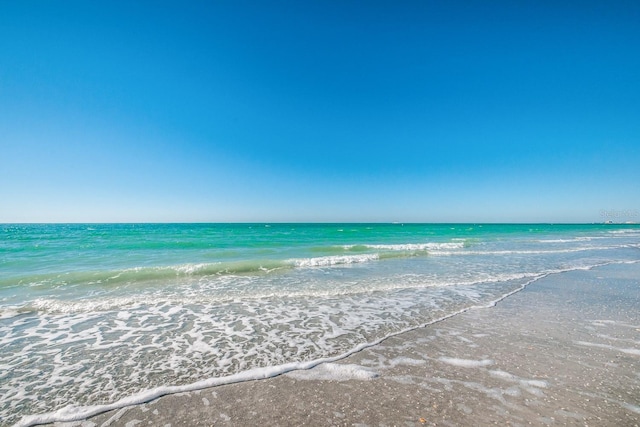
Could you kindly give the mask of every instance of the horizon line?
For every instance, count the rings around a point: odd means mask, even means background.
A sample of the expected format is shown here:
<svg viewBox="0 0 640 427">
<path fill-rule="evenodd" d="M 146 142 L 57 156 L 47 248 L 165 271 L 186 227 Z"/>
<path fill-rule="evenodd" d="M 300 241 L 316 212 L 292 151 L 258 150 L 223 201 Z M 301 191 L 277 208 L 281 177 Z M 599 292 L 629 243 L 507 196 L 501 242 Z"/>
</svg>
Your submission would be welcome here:
<svg viewBox="0 0 640 427">
<path fill-rule="evenodd" d="M 205 224 L 232 225 L 255 224 L 267 225 L 270 224 L 315 224 L 319 225 L 344 224 L 364 224 L 387 225 L 453 225 L 458 224 L 463 225 L 467 225 L 471 224 L 476 225 L 639 225 L 640 222 L 610 222 L 600 221 L 582 222 L 560 221 L 556 222 L 544 221 L 540 222 L 532 221 L 517 222 L 501 221 L 492 222 L 468 221 L 397 221 L 86 221 L 40 222 L 26 222 L 0 222 L 1 225 L 139 225 L 180 224 Z"/>
</svg>

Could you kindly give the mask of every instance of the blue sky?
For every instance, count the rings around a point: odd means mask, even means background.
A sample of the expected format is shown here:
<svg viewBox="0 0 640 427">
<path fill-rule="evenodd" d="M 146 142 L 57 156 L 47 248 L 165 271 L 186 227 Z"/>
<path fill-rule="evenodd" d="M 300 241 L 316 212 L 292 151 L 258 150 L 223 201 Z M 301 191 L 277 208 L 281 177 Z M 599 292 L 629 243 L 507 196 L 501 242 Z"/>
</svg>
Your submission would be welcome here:
<svg viewBox="0 0 640 427">
<path fill-rule="evenodd" d="M 0 222 L 223 221 L 591 222 L 603 220 L 602 211 L 632 213 L 622 220 L 640 219 L 640 2 L 588 2 L 324 1 L 109 2 L 0 0 Z"/>
</svg>

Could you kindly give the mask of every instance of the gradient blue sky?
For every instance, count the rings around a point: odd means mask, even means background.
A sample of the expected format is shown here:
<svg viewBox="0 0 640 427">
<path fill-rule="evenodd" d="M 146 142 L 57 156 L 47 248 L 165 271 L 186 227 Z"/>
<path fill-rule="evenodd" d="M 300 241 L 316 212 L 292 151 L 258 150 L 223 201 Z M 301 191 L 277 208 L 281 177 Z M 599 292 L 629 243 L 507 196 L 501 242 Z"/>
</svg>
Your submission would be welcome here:
<svg viewBox="0 0 640 427">
<path fill-rule="evenodd" d="M 640 220 L 640 1 L 593 2 L 315 1 L 17 1 L 0 0 L 0 222 L 226 221 L 602 222 L 603 211 L 621 214 L 620 220 Z"/>
</svg>

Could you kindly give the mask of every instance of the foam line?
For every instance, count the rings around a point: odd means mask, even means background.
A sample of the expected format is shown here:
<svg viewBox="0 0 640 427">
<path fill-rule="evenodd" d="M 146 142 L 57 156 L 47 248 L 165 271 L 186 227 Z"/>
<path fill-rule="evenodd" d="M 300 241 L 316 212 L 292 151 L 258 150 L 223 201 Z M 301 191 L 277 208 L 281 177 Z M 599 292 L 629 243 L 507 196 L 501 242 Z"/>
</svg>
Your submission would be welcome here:
<svg viewBox="0 0 640 427">
<path fill-rule="evenodd" d="M 79 406 L 69 405 L 53 412 L 24 416 L 14 427 L 27 427 L 47 423 L 79 421 L 108 411 L 145 403 L 166 395 L 194 391 L 229 384 L 271 378 L 296 370 L 307 370 L 324 363 L 333 363 L 368 348 L 373 347 L 392 337 L 432 325 L 474 309 L 490 308 L 512 295 L 521 291 L 531 284 L 539 280 L 552 275 L 582 270 L 588 270 L 614 264 L 632 264 L 640 262 L 640 261 L 617 261 L 607 262 L 590 266 L 578 267 L 541 274 L 526 282 L 517 288 L 484 305 L 469 306 L 423 324 L 398 331 L 371 342 L 361 344 L 344 353 L 332 357 L 328 357 L 305 362 L 295 362 L 263 368 L 257 368 L 222 377 L 210 378 L 185 385 L 177 386 L 163 386 L 131 395 L 109 404 L 85 406 Z"/>
</svg>

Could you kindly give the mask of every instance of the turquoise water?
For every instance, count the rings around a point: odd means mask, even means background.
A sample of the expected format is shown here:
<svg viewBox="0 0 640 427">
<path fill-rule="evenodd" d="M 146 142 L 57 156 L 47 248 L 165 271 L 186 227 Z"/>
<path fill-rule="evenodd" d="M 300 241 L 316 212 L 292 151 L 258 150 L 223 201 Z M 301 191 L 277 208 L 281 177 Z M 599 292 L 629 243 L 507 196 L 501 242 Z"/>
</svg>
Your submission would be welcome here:
<svg viewBox="0 0 640 427">
<path fill-rule="evenodd" d="M 392 334 L 425 324 L 474 306 L 485 306 L 545 275 L 611 263 L 639 261 L 640 257 L 640 225 L 340 224 L 75 224 L 71 225 L 0 225 L 0 419 L 10 425 L 32 414 L 49 413 L 71 405 L 83 407 L 113 403 L 144 392 L 169 386 L 186 386 L 209 378 L 223 379 L 236 374 L 342 355 Z"/>
</svg>

